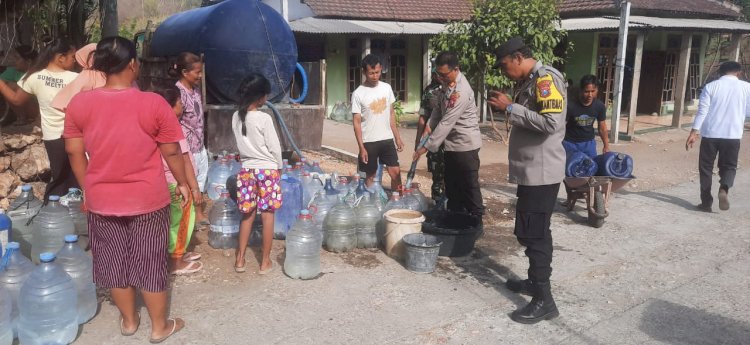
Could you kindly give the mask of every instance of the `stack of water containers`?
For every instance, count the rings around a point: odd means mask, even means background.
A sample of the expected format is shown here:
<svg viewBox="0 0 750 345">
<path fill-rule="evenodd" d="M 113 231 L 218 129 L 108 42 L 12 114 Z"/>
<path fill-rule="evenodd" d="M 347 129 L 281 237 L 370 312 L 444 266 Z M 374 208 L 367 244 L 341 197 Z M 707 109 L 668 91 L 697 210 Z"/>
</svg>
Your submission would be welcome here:
<svg viewBox="0 0 750 345">
<path fill-rule="evenodd" d="M 308 210 L 302 210 L 296 223 L 287 236 L 285 244 L 286 248 L 286 256 L 284 264 L 284 272 L 290 277 L 296 279 L 311 279 L 317 277 L 320 273 L 320 249 L 322 245 L 322 238 L 321 234 L 317 229 Z"/>
<path fill-rule="evenodd" d="M 27 257 L 31 257 L 32 227 L 32 221 L 42 207 L 43 202 L 34 196 L 31 185 L 23 185 L 21 194 L 13 202 L 8 209 L 8 215 L 12 222 L 11 238 L 20 244 L 20 249 L 22 254 Z"/>
<path fill-rule="evenodd" d="M 214 248 L 219 249 L 226 249 L 237 248 L 238 244 L 239 228 L 241 217 L 237 204 L 229 197 L 229 194 L 225 188 L 220 195 L 219 199 L 214 203 L 209 213 L 210 230 L 208 235 L 209 245 Z"/>
<path fill-rule="evenodd" d="M 31 257 L 33 262 L 38 263 L 40 259 L 40 254 L 45 252 L 56 253 L 63 247 L 65 235 L 75 234 L 75 226 L 69 214 L 68 208 L 59 203 L 60 197 L 55 195 L 51 195 L 46 206 L 43 206 L 33 221 Z"/>
<path fill-rule="evenodd" d="M 281 208 L 275 211 L 274 218 L 274 237 L 277 239 L 285 239 L 287 234 L 296 222 L 300 212 L 303 207 L 303 188 L 300 181 L 286 174 L 282 174 L 280 183 L 282 192 L 283 200 Z"/>
</svg>

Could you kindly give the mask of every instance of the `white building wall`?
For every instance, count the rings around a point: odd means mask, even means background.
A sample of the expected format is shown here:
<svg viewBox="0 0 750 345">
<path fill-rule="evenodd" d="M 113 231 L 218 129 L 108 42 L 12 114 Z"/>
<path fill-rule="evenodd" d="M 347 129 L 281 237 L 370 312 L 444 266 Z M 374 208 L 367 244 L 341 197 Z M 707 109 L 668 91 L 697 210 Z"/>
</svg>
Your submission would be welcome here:
<svg viewBox="0 0 750 345">
<path fill-rule="evenodd" d="M 302 3 L 301 0 L 262 0 L 262 2 L 274 8 L 277 12 L 282 13 L 282 2 L 287 1 L 289 13 L 288 14 L 288 20 L 291 21 L 303 18 L 315 16 L 311 9 L 308 5 Z"/>
</svg>

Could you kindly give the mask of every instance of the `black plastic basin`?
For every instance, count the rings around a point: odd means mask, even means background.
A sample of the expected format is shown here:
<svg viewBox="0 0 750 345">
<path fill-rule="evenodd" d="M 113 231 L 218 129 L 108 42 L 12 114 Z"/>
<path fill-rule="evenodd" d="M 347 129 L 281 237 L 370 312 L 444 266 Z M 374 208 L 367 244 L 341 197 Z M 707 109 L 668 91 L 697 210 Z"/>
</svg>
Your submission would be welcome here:
<svg viewBox="0 0 750 345">
<path fill-rule="evenodd" d="M 425 221 L 422 225 L 422 232 L 433 235 L 439 238 L 442 242 L 438 256 L 459 257 L 469 255 L 474 248 L 476 240 L 479 238 L 483 231 L 483 227 L 480 218 L 468 214 L 439 210 L 431 210 L 424 213 Z"/>
</svg>

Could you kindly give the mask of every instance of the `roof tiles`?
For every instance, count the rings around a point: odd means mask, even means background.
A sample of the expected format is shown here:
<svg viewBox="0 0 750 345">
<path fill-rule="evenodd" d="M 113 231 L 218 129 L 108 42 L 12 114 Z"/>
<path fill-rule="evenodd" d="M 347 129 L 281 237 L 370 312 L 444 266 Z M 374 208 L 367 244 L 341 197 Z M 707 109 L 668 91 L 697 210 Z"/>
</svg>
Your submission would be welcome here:
<svg viewBox="0 0 750 345">
<path fill-rule="evenodd" d="M 311 8 L 317 18 L 334 18 L 403 21 L 417 21 L 438 22 L 455 21 L 468 19 L 471 14 L 471 0 L 382 0 L 378 1 L 368 0 L 307 0 L 303 1 Z"/>
<path fill-rule="evenodd" d="M 721 0 L 631 0 L 631 10 L 634 14 L 655 15 L 666 15 L 675 17 L 688 15 L 692 18 L 696 15 L 707 18 L 736 18 L 740 16 L 740 12 L 727 5 L 723 4 Z M 559 6 L 559 9 L 562 17 L 576 17 L 603 14 L 618 14 L 620 0 L 562 0 Z"/>
</svg>

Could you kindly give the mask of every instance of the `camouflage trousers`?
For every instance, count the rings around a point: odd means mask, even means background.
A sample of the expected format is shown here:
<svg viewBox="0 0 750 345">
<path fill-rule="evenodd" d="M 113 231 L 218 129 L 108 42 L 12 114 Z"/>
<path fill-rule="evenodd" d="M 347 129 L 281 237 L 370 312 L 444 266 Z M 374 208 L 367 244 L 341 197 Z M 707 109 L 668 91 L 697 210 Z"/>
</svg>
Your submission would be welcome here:
<svg viewBox="0 0 750 345">
<path fill-rule="evenodd" d="M 437 152 L 434 153 L 427 151 L 427 160 L 428 170 L 432 175 L 432 181 L 431 196 L 434 201 L 439 201 L 445 196 L 445 189 L 444 174 L 445 170 L 444 161 L 444 146 L 441 146 Z"/>
</svg>

